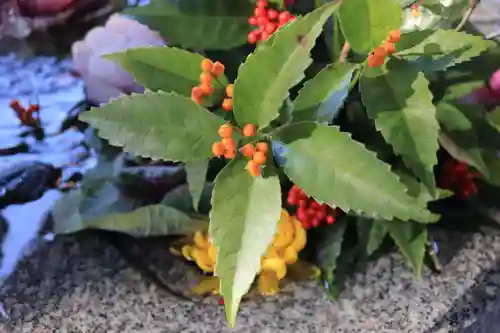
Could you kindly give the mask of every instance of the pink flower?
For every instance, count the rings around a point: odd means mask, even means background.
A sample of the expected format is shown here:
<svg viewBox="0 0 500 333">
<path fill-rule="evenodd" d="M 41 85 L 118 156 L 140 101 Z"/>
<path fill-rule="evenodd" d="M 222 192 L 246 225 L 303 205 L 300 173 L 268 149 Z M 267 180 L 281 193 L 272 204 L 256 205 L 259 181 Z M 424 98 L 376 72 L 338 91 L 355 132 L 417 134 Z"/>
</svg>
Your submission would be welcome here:
<svg viewBox="0 0 500 333">
<path fill-rule="evenodd" d="M 97 27 L 88 32 L 84 39 L 73 44 L 72 48 L 72 52 L 74 67 L 83 79 L 87 96 L 89 100 L 98 104 L 107 103 L 110 99 L 115 98 L 124 93 L 127 94 L 133 92 L 142 92 L 143 88 L 134 81 L 133 77 L 116 64 L 111 61 L 103 59 L 101 56 L 106 54 L 120 52 L 132 48 L 147 46 L 161 46 L 165 45 L 164 40 L 155 32 L 134 20 L 125 17 L 118 14 L 113 14 L 108 20 L 104 27 Z"/>
</svg>

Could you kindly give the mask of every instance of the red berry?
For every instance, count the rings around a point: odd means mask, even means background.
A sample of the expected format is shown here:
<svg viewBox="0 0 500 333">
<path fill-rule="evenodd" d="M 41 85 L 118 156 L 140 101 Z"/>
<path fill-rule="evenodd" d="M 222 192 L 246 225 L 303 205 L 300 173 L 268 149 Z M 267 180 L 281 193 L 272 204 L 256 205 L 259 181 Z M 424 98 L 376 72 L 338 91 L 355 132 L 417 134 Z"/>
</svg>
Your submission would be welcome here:
<svg viewBox="0 0 500 333">
<path fill-rule="evenodd" d="M 257 7 L 262 8 L 264 8 L 268 6 L 270 4 L 265 0 L 258 0 L 257 5 Z"/>
<path fill-rule="evenodd" d="M 250 18 L 249 16 L 248 22 L 250 25 L 257 26 L 257 17 L 253 16 L 252 16 Z"/>
<path fill-rule="evenodd" d="M 300 207 L 297 211 L 297 217 L 301 222 L 305 222 L 309 220 L 309 218 L 306 210 L 301 208 Z"/>
<path fill-rule="evenodd" d="M 326 218 L 326 223 L 329 224 L 333 224 L 335 221 L 335 217 L 332 215 L 328 215 Z"/>
<path fill-rule="evenodd" d="M 267 25 L 265 27 L 265 31 L 270 34 L 273 34 L 276 30 L 277 29 L 277 25 L 273 23 L 269 22 L 271 23 L 267 23 Z"/>
<path fill-rule="evenodd" d="M 299 203 L 298 201 L 299 207 L 303 208 L 307 207 L 307 200 L 303 199 L 299 197 Z"/>
<path fill-rule="evenodd" d="M 267 10 L 265 8 L 261 7 L 257 7 L 256 9 L 255 7 L 254 13 L 255 17 L 259 18 L 263 17 L 267 19 Z"/>
<path fill-rule="evenodd" d="M 290 20 L 291 16 L 291 15 L 288 11 L 284 11 L 280 13 L 278 18 L 280 23 L 286 23 Z"/>
<path fill-rule="evenodd" d="M 273 9 L 269 9 L 267 14 L 269 19 L 272 20 L 274 20 L 278 18 L 279 14 L 279 12 Z"/>
<path fill-rule="evenodd" d="M 260 26 L 263 30 L 265 26 L 269 22 L 268 18 L 264 16 L 261 16 L 257 18 L 257 22 L 258 26 Z"/>
<path fill-rule="evenodd" d="M 248 43 L 253 44 L 254 44 L 258 41 L 260 37 L 260 33 L 259 30 L 254 30 L 248 34 Z"/>
<path fill-rule="evenodd" d="M 296 195 L 292 194 L 289 194 L 288 198 L 287 200 L 288 204 L 293 206 L 297 205 L 298 201 Z"/>
<path fill-rule="evenodd" d="M 313 227 L 318 227 L 320 224 L 320 220 L 316 218 L 314 218 L 313 220 L 312 218 L 311 225 Z"/>
<path fill-rule="evenodd" d="M 321 220 L 325 219 L 326 215 L 326 212 L 323 210 L 319 210 L 317 211 L 316 212 L 316 218 L 317 218 Z"/>
</svg>

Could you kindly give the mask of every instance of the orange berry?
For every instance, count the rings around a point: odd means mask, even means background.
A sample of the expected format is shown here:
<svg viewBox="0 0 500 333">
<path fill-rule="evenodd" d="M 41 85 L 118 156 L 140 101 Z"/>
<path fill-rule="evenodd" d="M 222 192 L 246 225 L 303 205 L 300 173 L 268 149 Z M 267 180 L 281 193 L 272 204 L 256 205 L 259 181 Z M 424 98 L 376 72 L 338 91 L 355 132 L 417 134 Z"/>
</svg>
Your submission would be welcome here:
<svg viewBox="0 0 500 333">
<path fill-rule="evenodd" d="M 233 134 L 233 128 L 228 124 L 223 124 L 219 129 L 218 133 L 220 137 L 225 138 L 230 138 Z"/>
<path fill-rule="evenodd" d="M 249 160 L 247 164 L 247 169 L 251 175 L 255 177 L 260 175 L 261 174 L 261 170 L 260 165 L 256 164 L 253 160 Z"/>
<path fill-rule="evenodd" d="M 235 151 L 236 150 L 227 150 L 224 155 L 224 156 L 226 159 L 230 159 L 234 158 L 236 154 Z"/>
<path fill-rule="evenodd" d="M 246 124 L 243 129 L 243 134 L 248 137 L 254 136 L 256 131 L 255 126 L 252 124 Z"/>
<path fill-rule="evenodd" d="M 214 63 L 212 68 L 211 71 L 212 74 L 217 77 L 223 74 L 224 74 L 225 66 L 221 63 L 217 61 L 217 62 Z"/>
<path fill-rule="evenodd" d="M 202 97 L 203 97 L 203 92 L 201 88 L 199 87 L 193 87 L 191 93 L 191 97 L 198 98 L 198 99 Z"/>
<path fill-rule="evenodd" d="M 386 51 L 388 55 L 392 54 L 396 52 L 396 48 L 394 43 L 389 42 L 384 45 Z"/>
<path fill-rule="evenodd" d="M 233 151 L 235 150 L 235 141 L 231 138 L 223 138 L 222 141 L 221 141 L 224 146 L 227 152 L 228 151 L 230 150 Z"/>
<path fill-rule="evenodd" d="M 378 67 L 384 64 L 385 58 L 383 57 L 377 56 L 373 54 L 372 54 L 368 56 L 367 65 L 370 67 Z"/>
<path fill-rule="evenodd" d="M 253 156 L 253 160 L 256 164 L 261 165 L 265 164 L 266 160 L 266 156 L 263 152 L 259 151 L 257 151 Z"/>
<path fill-rule="evenodd" d="M 227 96 L 232 98 L 233 96 L 233 84 L 229 84 L 226 88 L 226 94 Z"/>
<path fill-rule="evenodd" d="M 388 42 L 392 43 L 396 43 L 400 41 L 401 36 L 400 31 L 396 30 L 393 30 L 389 32 L 389 35 Z"/>
<path fill-rule="evenodd" d="M 212 153 L 216 156 L 218 157 L 223 155 L 225 153 L 225 149 L 223 144 L 221 143 L 223 142 L 215 142 L 212 147 Z"/>
<path fill-rule="evenodd" d="M 384 46 L 377 46 L 373 52 L 374 55 L 378 57 L 385 57 L 387 54 L 387 52 Z"/>
<path fill-rule="evenodd" d="M 201 105 L 203 102 L 202 98 L 198 98 L 198 97 L 191 96 L 191 100 L 195 102 L 197 104 Z"/>
<path fill-rule="evenodd" d="M 252 157 L 254 155 L 255 151 L 255 149 L 252 144 L 245 144 L 240 150 L 243 155 L 247 157 Z"/>
<path fill-rule="evenodd" d="M 268 144 L 265 142 L 258 142 L 256 145 L 256 150 L 261 152 L 265 154 L 268 152 Z"/>
<path fill-rule="evenodd" d="M 212 85 L 208 84 L 202 84 L 199 86 L 201 90 L 205 96 L 210 96 L 212 95 L 214 91 L 214 87 Z"/>
<path fill-rule="evenodd" d="M 222 104 L 222 108 L 226 111 L 231 111 L 233 107 L 232 100 L 231 98 L 225 98 Z"/>
<path fill-rule="evenodd" d="M 204 59 L 201 63 L 201 69 L 206 73 L 210 73 L 212 71 L 214 64 L 210 59 Z"/>
<path fill-rule="evenodd" d="M 203 84 L 211 85 L 213 80 L 213 77 L 208 73 L 203 72 L 203 73 L 200 74 L 200 83 Z"/>
</svg>

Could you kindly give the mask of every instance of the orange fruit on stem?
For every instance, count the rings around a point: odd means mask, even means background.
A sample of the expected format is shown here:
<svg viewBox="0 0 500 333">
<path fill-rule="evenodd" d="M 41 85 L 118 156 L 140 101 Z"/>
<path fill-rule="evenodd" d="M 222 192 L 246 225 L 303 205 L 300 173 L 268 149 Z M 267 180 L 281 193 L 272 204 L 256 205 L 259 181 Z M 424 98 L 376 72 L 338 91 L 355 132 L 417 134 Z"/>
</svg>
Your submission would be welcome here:
<svg viewBox="0 0 500 333">
<path fill-rule="evenodd" d="M 268 152 L 268 144 L 265 142 L 259 142 L 256 144 L 256 148 L 258 152 L 259 151 L 265 154 Z"/>
<path fill-rule="evenodd" d="M 247 157 L 252 157 L 255 152 L 255 149 L 252 144 L 245 144 L 240 150 L 243 155 Z"/>
<path fill-rule="evenodd" d="M 201 69 L 206 73 L 210 73 L 212 71 L 214 64 L 210 59 L 204 59 L 201 63 Z"/>
<path fill-rule="evenodd" d="M 232 103 L 232 99 L 230 98 L 226 98 L 223 100 L 222 107 L 225 111 L 231 111 L 233 107 Z"/>
<path fill-rule="evenodd" d="M 257 151 L 253 156 L 253 160 L 256 164 L 261 165 L 265 164 L 266 160 L 266 156 L 263 152 L 259 151 Z"/>
<path fill-rule="evenodd" d="M 205 96 L 210 96 L 212 95 L 214 91 L 214 87 L 210 84 L 204 83 L 199 86 L 201 90 Z"/>
<path fill-rule="evenodd" d="M 229 84 L 226 88 L 226 94 L 227 96 L 232 98 L 233 96 L 233 84 Z"/>
<path fill-rule="evenodd" d="M 233 128 L 228 124 L 223 124 L 219 129 L 218 133 L 220 137 L 225 138 L 230 138 L 233 134 Z"/>
<path fill-rule="evenodd" d="M 213 80 L 213 78 L 209 73 L 203 72 L 200 76 L 200 83 L 203 84 L 211 85 Z"/>
<path fill-rule="evenodd" d="M 244 136 L 250 137 L 255 135 L 256 130 L 254 125 L 252 124 L 246 124 L 243 129 L 243 132 Z"/>
<path fill-rule="evenodd" d="M 396 30 L 393 30 L 389 32 L 389 35 L 388 42 L 392 43 L 396 43 L 400 41 L 401 36 L 400 31 Z"/>
<path fill-rule="evenodd" d="M 255 177 L 260 175 L 261 173 L 261 169 L 259 165 L 257 164 L 252 160 L 250 160 L 247 164 L 247 169 L 251 175 Z"/>
<path fill-rule="evenodd" d="M 218 157 L 223 155 L 225 153 L 225 149 L 223 144 L 220 142 L 215 142 L 212 147 L 212 151 L 214 155 Z"/>
<path fill-rule="evenodd" d="M 394 43 L 389 42 L 384 45 L 384 46 L 387 53 L 388 54 L 394 54 L 396 52 L 396 48 Z"/>
<path fill-rule="evenodd" d="M 217 77 L 223 74 L 224 74 L 225 66 L 221 63 L 217 61 L 217 62 L 214 63 L 212 68 L 211 71 L 212 74 Z"/>
<path fill-rule="evenodd" d="M 223 138 L 222 141 L 221 141 L 224 146 L 226 150 L 226 151 L 231 150 L 235 150 L 235 141 L 231 138 Z"/>
</svg>

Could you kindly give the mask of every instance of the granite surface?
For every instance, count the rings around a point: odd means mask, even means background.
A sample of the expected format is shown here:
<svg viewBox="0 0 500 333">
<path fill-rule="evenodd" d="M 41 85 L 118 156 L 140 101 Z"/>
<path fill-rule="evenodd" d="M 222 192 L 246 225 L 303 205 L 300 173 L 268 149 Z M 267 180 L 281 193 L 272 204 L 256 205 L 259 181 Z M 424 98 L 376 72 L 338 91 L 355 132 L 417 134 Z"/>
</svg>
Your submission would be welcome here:
<svg viewBox="0 0 500 333">
<path fill-rule="evenodd" d="M 396 253 L 381 258 L 361 268 L 348 280 L 346 289 L 338 301 L 329 301 L 315 284 L 304 284 L 296 287 L 292 295 L 285 295 L 264 301 L 249 301 L 242 306 L 235 330 L 227 330 L 222 306 L 183 301 L 167 293 L 131 267 L 112 246 L 95 234 L 84 234 L 77 236 L 57 238 L 53 244 L 46 244 L 21 263 L 0 294 L 11 321 L 0 326 L 0 332 L 16 333 L 27 332 L 130 332 L 145 333 L 168 332 L 324 332 L 430 333 L 459 332 L 475 320 L 478 315 L 495 307 L 496 296 L 500 288 L 500 234 L 496 232 L 468 235 L 447 233 L 447 239 L 440 240 L 443 257 L 457 251 L 450 261 L 444 264 L 444 272 L 439 276 L 426 271 L 421 282 L 415 281 L 412 271 L 406 267 L 400 255 Z"/>
</svg>

